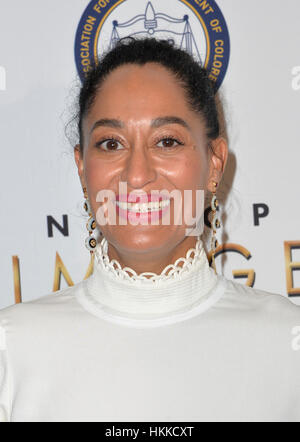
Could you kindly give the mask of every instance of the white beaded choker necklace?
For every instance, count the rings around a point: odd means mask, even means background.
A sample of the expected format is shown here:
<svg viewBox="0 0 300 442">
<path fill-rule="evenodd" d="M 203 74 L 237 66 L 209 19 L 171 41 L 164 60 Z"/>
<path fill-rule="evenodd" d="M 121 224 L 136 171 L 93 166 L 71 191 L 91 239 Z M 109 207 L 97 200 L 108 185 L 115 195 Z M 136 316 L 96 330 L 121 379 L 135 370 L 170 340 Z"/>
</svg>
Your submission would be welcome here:
<svg viewBox="0 0 300 442">
<path fill-rule="evenodd" d="M 106 238 L 103 238 L 102 240 L 95 250 L 95 255 L 98 263 L 109 273 L 120 280 L 135 281 L 146 281 L 153 284 L 163 281 L 173 280 L 181 277 L 186 272 L 195 266 L 199 260 L 206 258 L 205 252 L 201 238 L 198 235 L 195 248 L 190 248 L 187 252 L 185 257 L 181 257 L 176 260 L 174 264 L 170 264 L 165 267 L 160 274 L 149 272 L 145 272 L 138 274 L 130 267 L 122 267 L 118 260 L 112 259 L 111 261 L 107 253 L 108 245 Z M 182 265 L 178 265 L 181 263 L 182 261 Z"/>
</svg>

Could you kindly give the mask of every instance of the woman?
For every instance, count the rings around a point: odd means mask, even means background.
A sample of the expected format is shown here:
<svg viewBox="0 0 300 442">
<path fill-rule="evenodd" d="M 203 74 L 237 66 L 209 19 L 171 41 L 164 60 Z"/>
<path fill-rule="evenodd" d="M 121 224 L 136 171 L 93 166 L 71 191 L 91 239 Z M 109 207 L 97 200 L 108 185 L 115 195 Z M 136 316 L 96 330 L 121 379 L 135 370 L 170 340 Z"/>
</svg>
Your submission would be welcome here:
<svg viewBox="0 0 300 442">
<path fill-rule="evenodd" d="M 86 209 L 89 214 L 87 246 L 95 258 L 93 274 L 85 281 L 42 298 L 3 310 L 0 314 L 0 395 L 1 417 L 3 421 L 275 421 L 300 419 L 300 361 L 298 353 L 291 350 L 292 330 L 300 321 L 298 308 L 284 297 L 253 289 L 219 277 L 210 266 L 197 228 L 199 219 L 194 209 L 198 197 L 211 195 L 213 213 L 217 206 L 215 195 L 226 165 L 228 149 L 225 138 L 221 135 L 215 96 L 207 73 L 187 54 L 166 42 L 147 39 L 121 42 L 91 71 L 80 92 L 78 122 L 80 142 L 74 149 L 75 159 L 85 198 Z M 185 207 L 195 222 L 177 222 Z M 93 232 L 95 226 L 102 232 L 97 244 Z M 182 205 L 175 207 L 179 195 L 184 196 Z M 184 194 L 190 189 L 191 200 Z M 218 223 L 214 217 L 213 232 Z M 168 214 L 170 222 L 163 223 Z"/>
</svg>

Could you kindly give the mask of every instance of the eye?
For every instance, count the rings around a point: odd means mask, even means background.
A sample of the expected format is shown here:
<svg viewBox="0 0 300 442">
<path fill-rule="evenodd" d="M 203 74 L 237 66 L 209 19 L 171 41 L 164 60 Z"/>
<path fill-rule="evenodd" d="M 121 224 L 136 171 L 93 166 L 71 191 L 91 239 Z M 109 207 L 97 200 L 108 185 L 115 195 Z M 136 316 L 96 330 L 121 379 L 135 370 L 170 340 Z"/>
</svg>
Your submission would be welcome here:
<svg viewBox="0 0 300 442">
<path fill-rule="evenodd" d="M 107 138 L 109 139 L 104 139 L 97 142 L 95 145 L 98 148 L 100 148 L 105 151 L 116 151 L 121 149 L 118 147 L 123 147 L 121 143 L 121 142 L 114 138 Z"/>
<path fill-rule="evenodd" d="M 178 145 L 183 145 L 183 143 L 176 139 L 172 137 L 166 137 L 164 138 L 159 140 L 159 141 L 157 144 L 157 146 L 165 149 L 170 149 L 180 146 Z"/>
</svg>

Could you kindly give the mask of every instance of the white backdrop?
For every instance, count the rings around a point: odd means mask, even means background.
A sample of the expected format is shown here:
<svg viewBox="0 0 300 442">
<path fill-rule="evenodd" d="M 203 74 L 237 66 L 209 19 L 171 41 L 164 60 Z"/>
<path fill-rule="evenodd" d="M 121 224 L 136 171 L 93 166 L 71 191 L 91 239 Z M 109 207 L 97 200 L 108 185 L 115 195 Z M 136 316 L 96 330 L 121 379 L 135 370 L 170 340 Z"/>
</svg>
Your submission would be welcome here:
<svg viewBox="0 0 300 442">
<path fill-rule="evenodd" d="M 35 299 L 53 291 L 56 252 L 58 252 L 73 282 L 82 281 L 89 263 L 89 254 L 84 245 L 86 234 L 82 193 L 73 158 L 73 151 L 64 134 L 64 124 L 67 120 L 70 96 L 74 95 L 77 72 L 74 57 L 75 34 L 81 17 L 89 2 L 85 0 L 35 0 L 17 1 L 0 0 L 0 92 L 1 188 L 0 308 L 13 304 L 15 300 L 14 274 L 12 256 L 19 258 L 20 288 L 23 301 Z M 234 270 L 251 269 L 255 271 L 254 287 L 288 296 L 286 267 L 288 263 L 284 251 L 284 243 L 291 240 L 300 247 L 299 166 L 300 160 L 299 140 L 300 66 L 300 34 L 299 30 L 300 4 L 298 0 L 217 0 L 228 27 L 231 45 L 229 66 L 221 89 L 224 97 L 230 141 L 230 156 L 223 184 L 223 191 L 231 188 L 223 210 L 224 232 L 218 231 L 219 241 L 243 246 L 252 254 L 248 261 L 239 253 L 228 252 L 217 258 L 218 272 L 232 280 Z M 48 237 L 47 216 L 52 216 L 58 223 L 63 224 L 63 215 L 67 215 L 68 235 L 64 236 L 58 229 L 53 228 L 53 237 Z M 131 17 L 145 11 L 147 0 L 130 0 L 127 11 Z M 254 225 L 253 204 L 266 204 L 270 215 L 260 219 L 259 226 Z M 293 302 L 300 303 L 300 272 L 294 271 L 292 283 L 299 296 L 291 298 Z M 171 11 L 170 2 L 177 8 L 179 0 L 162 0 L 154 2 L 163 11 Z M 109 27 L 106 22 L 107 32 L 104 25 L 101 45 L 109 40 Z M 300 249 L 295 248 L 291 254 L 292 260 L 300 262 Z M 68 284 L 62 276 L 61 289 Z M 236 280 L 245 284 L 246 278 Z"/>
</svg>

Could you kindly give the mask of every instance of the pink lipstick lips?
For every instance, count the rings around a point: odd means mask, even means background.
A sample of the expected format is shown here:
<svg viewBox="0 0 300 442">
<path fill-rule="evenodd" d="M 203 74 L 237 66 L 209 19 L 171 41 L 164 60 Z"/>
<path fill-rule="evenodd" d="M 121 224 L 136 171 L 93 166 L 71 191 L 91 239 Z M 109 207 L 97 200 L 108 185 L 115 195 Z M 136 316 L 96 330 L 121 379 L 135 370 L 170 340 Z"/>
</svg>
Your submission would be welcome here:
<svg viewBox="0 0 300 442">
<path fill-rule="evenodd" d="M 157 194 L 132 194 L 120 194 L 116 196 L 116 206 L 117 214 L 122 218 L 134 224 L 143 223 L 147 224 L 150 222 L 157 221 L 162 218 L 164 214 L 169 210 L 170 200 L 167 196 Z"/>
</svg>

